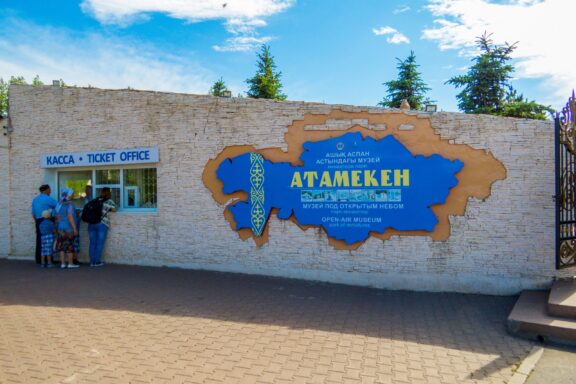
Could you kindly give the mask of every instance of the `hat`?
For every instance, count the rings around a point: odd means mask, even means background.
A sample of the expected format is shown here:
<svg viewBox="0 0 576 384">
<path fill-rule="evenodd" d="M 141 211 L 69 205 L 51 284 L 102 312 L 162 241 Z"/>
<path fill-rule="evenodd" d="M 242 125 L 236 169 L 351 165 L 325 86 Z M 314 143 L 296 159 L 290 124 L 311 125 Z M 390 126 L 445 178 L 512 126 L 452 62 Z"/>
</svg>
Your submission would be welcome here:
<svg viewBox="0 0 576 384">
<path fill-rule="evenodd" d="M 50 219 L 52 216 L 52 209 L 47 209 L 43 211 L 42 212 L 42 217 L 46 219 Z"/>
<path fill-rule="evenodd" d="M 50 187 L 48 184 L 44 184 L 39 187 L 39 191 L 42 192 L 47 190 L 51 188 Z"/>
<path fill-rule="evenodd" d="M 74 192 L 73 189 L 69 188 L 63 188 L 61 192 L 61 197 L 64 199 L 68 199 L 72 196 Z"/>
</svg>

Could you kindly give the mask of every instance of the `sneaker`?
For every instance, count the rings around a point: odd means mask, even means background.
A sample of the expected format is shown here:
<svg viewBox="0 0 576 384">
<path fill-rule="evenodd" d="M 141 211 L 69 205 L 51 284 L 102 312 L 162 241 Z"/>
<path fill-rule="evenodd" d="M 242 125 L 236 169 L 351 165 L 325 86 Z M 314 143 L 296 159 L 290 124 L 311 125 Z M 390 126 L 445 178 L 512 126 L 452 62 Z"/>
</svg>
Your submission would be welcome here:
<svg viewBox="0 0 576 384">
<path fill-rule="evenodd" d="M 98 263 L 96 263 L 92 266 L 95 267 L 100 267 L 104 266 L 104 263 L 100 262 Z"/>
<path fill-rule="evenodd" d="M 66 267 L 69 268 L 78 268 L 81 266 L 74 264 L 70 264 Z"/>
<path fill-rule="evenodd" d="M 48 268 L 49 269 L 54 267 L 54 264 L 50 263 L 46 264 L 45 268 Z"/>
<path fill-rule="evenodd" d="M 61 263 L 60 268 L 63 269 L 67 268 L 67 265 L 65 263 Z"/>
<path fill-rule="evenodd" d="M 46 264 L 40 264 L 39 267 L 42 268 L 46 268 L 47 267 Z"/>
</svg>

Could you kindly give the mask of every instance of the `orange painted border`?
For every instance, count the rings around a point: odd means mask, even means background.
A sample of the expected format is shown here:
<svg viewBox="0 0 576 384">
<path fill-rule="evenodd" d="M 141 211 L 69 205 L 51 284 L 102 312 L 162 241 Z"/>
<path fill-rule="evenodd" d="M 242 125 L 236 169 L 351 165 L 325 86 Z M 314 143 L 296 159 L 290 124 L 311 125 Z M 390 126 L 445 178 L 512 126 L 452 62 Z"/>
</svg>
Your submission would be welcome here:
<svg viewBox="0 0 576 384">
<path fill-rule="evenodd" d="M 251 146 L 228 146 L 214 159 L 209 160 L 205 167 L 202 178 L 205 185 L 212 193 L 214 199 L 220 204 L 225 204 L 234 199 L 247 200 L 249 195 L 243 192 L 225 196 L 222 192 L 222 182 L 216 178 L 216 170 L 222 161 L 248 152 L 259 152 L 264 158 L 273 162 L 289 162 L 294 165 L 303 165 L 299 159 L 303 149 L 303 142 L 320 141 L 340 136 L 348 132 L 360 132 L 362 136 L 377 139 L 392 135 L 414 154 L 427 156 L 438 154 L 450 160 L 458 159 L 464 163 L 464 167 L 456 175 L 459 181 L 457 186 L 452 188 L 445 204 L 431 206 L 439 221 L 433 232 L 421 231 L 400 231 L 388 229 L 383 233 L 372 232 L 371 236 L 384 240 L 389 239 L 392 235 L 428 236 L 437 241 L 443 241 L 449 238 L 450 232 L 449 215 L 464 215 L 467 202 L 470 197 L 485 199 L 490 196 L 492 183 L 506 178 L 506 170 L 503 164 L 485 150 L 472 148 L 464 144 L 451 144 L 435 133 L 428 116 L 416 115 L 397 112 L 370 113 L 366 111 L 358 112 L 347 112 L 340 109 L 334 109 L 328 114 L 306 114 L 302 120 L 295 120 L 288 128 L 285 138 L 288 148 L 287 153 L 278 148 L 267 148 L 258 150 Z M 367 120 L 369 125 L 384 126 L 387 128 L 374 130 L 359 125 L 355 125 L 345 130 L 323 130 L 306 129 L 307 126 L 324 125 L 330 120 L 351 120 L 360 119 Z M 252 237 L 259 247 L 268 241 L 268 225 L 260 237 L 253 236 L 251 229 L 243 229 L 238 232 L 242 241 Z M 348 245 L 343 241 L 328 237 L 330 245 L 339 250 L 354 250 L 361 246 L 363 242 Z M 232 214 L 225 209 L 225 217 L 233 229 L 235 224 Z M 318 226 L 300 226 L 304 231 Z M 411 125 L 412 129 L 399 129 L 403 125 Z M 291 220 L 298 225 L 293 216 Z M 270 214 L 275 214 L 275 209 Z"/>
</svg>

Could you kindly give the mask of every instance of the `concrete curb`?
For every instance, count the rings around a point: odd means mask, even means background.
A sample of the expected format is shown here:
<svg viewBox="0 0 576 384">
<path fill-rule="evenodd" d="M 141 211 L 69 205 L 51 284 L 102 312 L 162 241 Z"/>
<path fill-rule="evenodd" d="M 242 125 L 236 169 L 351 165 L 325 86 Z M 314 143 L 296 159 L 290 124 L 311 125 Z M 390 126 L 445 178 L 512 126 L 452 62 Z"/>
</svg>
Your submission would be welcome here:
<svg viewBox="0 0 576 384">
<path fill-rule="evenodd" d="M 542 356 L 544 351 L 544 348 L 540 346 L 536 346 L 532 348 L 529 354 L 524 360 L 520 366 L 516 371 L 508 383 L 509 384 L 524 384 L 530 374 Z"/>
</svg>

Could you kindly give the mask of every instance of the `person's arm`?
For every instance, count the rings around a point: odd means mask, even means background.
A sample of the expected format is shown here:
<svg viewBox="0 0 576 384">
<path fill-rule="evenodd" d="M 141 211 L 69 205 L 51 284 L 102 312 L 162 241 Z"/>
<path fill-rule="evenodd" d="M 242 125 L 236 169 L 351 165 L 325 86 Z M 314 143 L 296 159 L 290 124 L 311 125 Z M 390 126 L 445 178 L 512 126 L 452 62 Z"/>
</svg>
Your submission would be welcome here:
<svg viewBox="0 0 576 384">
<path fill-rule="evenodd" d="M 108 200 L 107 200 L 105 204 L 107 205 L 108 209 L 108 211 L 116 212 L 117 211 L 117 207 L 114 201 L 110 199 Z"/>
<path fill-rule="evenodd" d="M 78 235 L 78 231 L 76 226 L 75 213 L 74 209 L 72 205 L 70 205 L 68 209 L 68 219 L 73 229 L 74 235 Z"/>
</svg>

